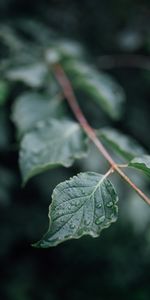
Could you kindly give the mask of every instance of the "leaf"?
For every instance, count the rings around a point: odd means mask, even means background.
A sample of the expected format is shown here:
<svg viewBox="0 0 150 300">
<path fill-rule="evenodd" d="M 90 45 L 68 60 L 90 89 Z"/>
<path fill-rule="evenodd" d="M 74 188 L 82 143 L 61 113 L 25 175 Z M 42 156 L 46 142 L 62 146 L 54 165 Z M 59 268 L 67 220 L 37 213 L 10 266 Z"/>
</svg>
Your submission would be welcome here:
<svg viewBox="0 0 150 300">
<path fill-rule="evenodd" d="M 14 81 L 18 81 L 22 82 L 31 87 L 35 88 L 42 87 L 46 78 L 46 77 L 48 74 L 48 70 L 45 64 L 43 63 L 35 63 L 31 65 L 28 65 L 20 66 L 11 69 L 6 72 L 6 77 L 10 80 Z"/>
<path fill-rule="evenodd" d="M 124 134 L 119 131 L 112 128 L 102 128 L 102 129 L 95 131 L 97 132 L 97 136 L 100 137 L 101 141 L 105 143 L 107 147 L 108 146 L 111 147 L 115 152 L 127 160 L 130 160 L 136 156 L 140 155 L 145 153 L 145 151 L 134 139 L 129 136 Z"/>
<path fill-rule="evenodd" d="M 108 75 L 102 72 L 98 72 L 95 68 L 84 63 L 79 61 L 71 60 L 63 63 L 64 70 L 65 70 L 69 77 L 72 82 L 73 86 L 81 91 L 85 92 L 89 96 L 91 100 L 95 101 L 109 116 L 115 119 L 119 119 L 122 113 L 123 109 L 123 105 L 125 100 L 125 96 L 122 88 Z"/>
<path fill-rule="evenodd" d="M 39 21 L 32 19 L 34 18 L 22 18 L 18 20 L 17 19 L 17 24 L 21 32 L 22 33 L 28 36 L 32 41 L 37 42 L 38 42 L 38 45 L 46 46 L 49 45 L 50 41 L 57 38 L 56 37 L 55 31 L 54 33 L 48 25 L 48 27 L 43 23 L 38 20 Z M 38 35 L 37 33 L 38 31 Z"/>
<path fill-rule="evenodd" d="M 59 95 L 54 97 L 52 100 L 49 95 L 32 92 L 27 92 L 18 97 L 15 102 L 12 108 L 12 119 L 17 127 L 19 135 L 21 135 L 26 132 L 30 130 L 35 126 L 38 121 L 45 120 L 50 117 L 56 118 L 61 116 L 65 114 L 64 106 L 61 100 Z"/>
<path fill-rule="evenodd" d="M 130 162 L 128 165 L 130 167 L 136 168 L 137 169 L 141 171 L 143 171 L 144 174 L 150 177 L 150 155 L 144 155 L 140 157 L 136 157 L 132 160 Z"/>
<path fill-rule="evenodd" d="M 4 24 L 6 23 L 2 23 L 1 25 L 1 29 L 0 33 L 1 43 L 3 44 L 11 50 L 11 56 L 13 52 L 18 51 L 22 49 L 22 40 L 19 38 L 17 33 L 14 27 L 15 26 L 11 26 Z M 6 47 L 5 50 L 6 52 Z"/>
<path fill-rule="evenodd" d="M 64 120 L 60 121 L 54 119 L 52 120 L 42 121 L 38 122 L 37 126 L 31 131 L 24 136 L 21 143 L 20 157 L 19 159 L 21 171 L 24 183 L 30 178 L 35 175 L 45 171 L 48 169 L 57 167 L 58 166 L 63 166 L 68 167 L 72 165 L 75 159 L 78 159 L 86 155 L 87 151 L 87 139 L 79 125 L 76 123 L 68 120 Z"/>
<path fill-rule="evenodd" d="M 81 45 L 78 43 L 72 40 L 66 39 L 60 39 L 60 37 L 57 41 L 55 38 L 55 42 L 51 44 L 50 49 L 49 47 L 45 53 L 45 58 L 48 63 L 53 65 L 55 63 L 61 62 L 65 60 L 67 61 L 73 58 L 77 58 L 79 59 L 84 57 L 85 55 L 85 53 Z"/>
<path fill-rule="evenodd" d="M 60 38 L 56 41 L 55 42 L 55 49 L 61 54 L 62 58 L 70 59 L 71 58 L 83 58 L 83 57 L 85 54 L 85 52 L 80 43 L 77 42 L 73 40 L 67 39 L 60 39 Z"/>
<path fill-rule="evenodd" d="M 103 229 L 108 227 L 117 220 L 118 210 L 117 201 L 118 203 L 118 197 L 112 183 L 100 174 L 92 172 L 84 172 L 86 173 L 81 173 L 66 181 L 57 185 L 52 194 L 52 202 L 49 209 L 49 216 L 50 222 L 48 231 L 40 241 L 35 244 L 35 246 L 45 248 L 55 246 L 60 243 L 70 239 L 77 239 L 85 235 L 90 235 L 95 238 L 98 237 Z"/>
</svg>

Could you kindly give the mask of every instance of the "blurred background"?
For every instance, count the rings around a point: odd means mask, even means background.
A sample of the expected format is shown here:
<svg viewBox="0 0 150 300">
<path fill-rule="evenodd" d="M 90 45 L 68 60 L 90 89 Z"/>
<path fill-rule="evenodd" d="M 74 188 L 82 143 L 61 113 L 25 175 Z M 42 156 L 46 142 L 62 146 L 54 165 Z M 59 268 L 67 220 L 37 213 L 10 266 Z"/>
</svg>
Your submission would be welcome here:
<svg viewBox="0 0 150 300">
<path fill-rule="evenodd" d="M 0 98 L 0 241 L 0 299 L 5 300 L 79 300 L 84 299 L 88 300 L 123 299 L 150 300 L 150 208 L 127 186 L 119 179 L 113 178 L 119 192 L 119 220 L 107 230 L 103 231 L 100 237 L 96 239 L 85 237 L 79 240 L 68 241 L 55 248 L 44 250 L 32 248 L 31 243 L 40 239 L 48 226 L 48 219 L 47 214 L 53 188 L 59 183 L 80 171 L 90 170 L 102 173 L 106 166 L 95 148 L 91 147 L 91 154 L 88 158 L 78 162 L 70 169 L 59 168 L 37 176 L 29 181 L 25 187 L 21 188 L 21 177 L 18 165 L 18 146 L 15 127 L 11 120 L 12 105 L 16 96 L 25 88 L 18 84 L 9 87 L 10 91 L 5 104 Z M 84 111 L 91 124 L 98 129 L 103 125 L 111 125 L 136 138 L 138 142 L 150 152 L 150 56 L 150 0 L 137 1 L 121 0 L 102 1 L 98 0 L 54 0 L 50 1 L 46 0 L 0 0 L 0 56 L 1 62 L 7 56 L 7 48 L 2 41 L 5 29 L 9 26 L 9 30 L 21 22 L 26 30 L 28 20 L 41 23 L 39 29 L 32 29 L 34 38 L 39 39 L 39 48 L 43 35 L 43 29 L 48 32 L 55 31 L 63 38 L 69 38 L 77 40 L 82 43 L 91 56 L 93 62 L 99 70 L 103 69 L 113 76 L 123 86 L 126 96 L 126 103 L 123 118 L 117 122 L 110 121 L 103 113 L 97 111 L 94 105 L 84 107 Z M 137 184 L 150 196 L 150 184 L 144 176 L 132 174 Z M 16 40 L 11 41 L 11 32 L 7 30 L 7 43 L 16 45 Z M 20 39 L 29 39 L 25 32 L 20 30 Z M 32 43 L 31 52 L 34 51 L 34 43 Z M 12 54 L 12 64 L 14 63 Z"/>
</svg>

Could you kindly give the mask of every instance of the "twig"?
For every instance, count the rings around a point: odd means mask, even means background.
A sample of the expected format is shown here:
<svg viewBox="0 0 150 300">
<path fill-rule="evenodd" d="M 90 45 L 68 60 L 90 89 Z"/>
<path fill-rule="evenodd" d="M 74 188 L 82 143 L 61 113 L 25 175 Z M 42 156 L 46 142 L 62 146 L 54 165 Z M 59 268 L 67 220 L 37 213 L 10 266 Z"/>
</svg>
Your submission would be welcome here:
<svg viewBox="0 0 150 300">
<path fill-rule="evenodd" d="M 56 64 L 55 63 L 54 68 L 55 75 L 59 83 L 62 88 L 64 95 L 66 99 L 76 118 L 79 122 L 81 126 L 84 130 L 88 136 L 93 142 L 101 153 L 109 163 L 112 169 L 114 170 L 129 184 L 145 202 L 150 205 L 150 199 L 139 189 L 119 167 L 112 158 L 99 139 L 98 139 L 94 130 L 89 124 L 82 112 L 77 101 L 71 84 L 61 65 L 60 64 Z"/>
<path fill-rule="evenodd" d="M 113 167 L 110 167 L 109 169 L 104 176 L 103 179 L 106 179 L 109 175 L 114 173 L 114 171 Z"/>
<path fill-rule="evenodd" d="M 127 168 L 128 166 L 128 164 L 117 164 L 119 168 Z"/>
<path fill-rule="evenodd" d="M 135 54 L 131 55 L 133 54 L 125 55 L 127 54 L 115 54 L 113 55 L 103 55 L 98 57 L 98 66 L 103 69 L 120 68 L 124 67 L 127 68 L 134 68 L 145 69 L 149 71 L 150 71 L 150 60 L 147 56 Z"/>
</svg>

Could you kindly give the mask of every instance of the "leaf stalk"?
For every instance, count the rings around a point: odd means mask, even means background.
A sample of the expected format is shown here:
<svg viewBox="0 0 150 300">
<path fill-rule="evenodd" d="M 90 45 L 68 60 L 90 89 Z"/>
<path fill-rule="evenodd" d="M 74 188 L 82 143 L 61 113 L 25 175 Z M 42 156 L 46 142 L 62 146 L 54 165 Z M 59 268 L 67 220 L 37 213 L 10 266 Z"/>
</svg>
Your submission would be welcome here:
<svg viewBox="0 0 150 300">
<path fill-rule="evenodd" d="M 63 93 L 70 107 L 76 118 L 87 135 L 90 139 L 95 145 L 98 149 L 99 151 L 104 157 L 107 160 L 111 167 L 108 171 L 110 175 L 110 169 L 112 173 L 112 169 L 113 170 L 117 172 L 136 192 L 149 206 L 150 204 L 150 198 L 147 197 L 135 184 L 121 169 L 122 166 L 119 166 L 112 158 L 100 140 L 98 139 L 94 130 L 90 125 L 84 115 L 78 103 L 74 92 L 71 83 L 68 78 L 63 68 L 60 64 L 55 64 L 54 67 L 54 72 L 57 80 L 61 87 L 63 91 Z"/>
</svg>

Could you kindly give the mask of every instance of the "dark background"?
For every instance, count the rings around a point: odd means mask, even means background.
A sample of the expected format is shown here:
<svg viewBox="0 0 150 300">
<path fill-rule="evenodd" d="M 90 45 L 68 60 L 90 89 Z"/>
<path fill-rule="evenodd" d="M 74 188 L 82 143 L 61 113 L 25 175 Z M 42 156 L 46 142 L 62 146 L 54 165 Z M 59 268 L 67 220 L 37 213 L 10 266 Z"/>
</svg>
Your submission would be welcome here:
<svg viewBox="0 0 150 300">
<path fill-rule="evenodd" d="M 85 168 L 85 164 L 77 164 L 71 169 L 60 168 L 36 177 L 29 182 L 25 188 L 21 189 L 21 179 L 18 164 L 18 156 L 15 129 L 10 119 L 11 106 L 14 100 L 13 94 L 7 103 L 3 117 L 1 130 L 4 139 L 0 143 L 0 208 L 1 212 L 0 223 L 0 299 L 5 300 L 77 300 L 84 299 L 88 300 L 123 299 L 150 300 L 150 292 L 150 209 L 125 185 L 121 181 L 117 182 L 120 198 L 120 213 L 118 222 L 102 233 L 100 238 L 94 239 L 87 237 L 79 240 L 66 242 L 58 247 L 45 250 L 34 249 L 29 245 L 40 238 L 47 228 L 48 224 L 47 212 L 51 193 L 56 184 Z M 29 18 L 41 21 L 51 29 L 55 30 L 63 37 L 67 37 L 79 40 L 89 52 L 96 66 L 101 70 L 100 56 L 108 54 L 114 55 L 119 54 L 133 55 L 138 54 L 149 57 L 150 49 L 150 0 L 144 1 L 113 0 L 109 1 L 93 0 L 80 1 L 66 0 L 34 0 L 30 1 L 0 0 L 0 21 L 6 24 L 19 18 Z M 127 62 L 121 59 L 122 67 L 108 70 L 124 88 L 127 98 L 124 116 L 119 122 L 113 123 L 109 121 L 112 125 L 133 136 L 150 151 L 150 123 L 149 119 L 150 113 L 150 72 L 142 68 L 131 68 Z M 93 113 L 89 114 L 88 108 L 86 108 L 89 121 L 98 127 L 101 123 L 93 107 Z M 96 171 L 102 172 L 97 159 L 92 156 L 89 167 Z M 141 177 L 136 179 L 146 192 L 150 194 L 150 184 Z M 1 49 L 1 54 L 5 50 Z"/>
</svg>

